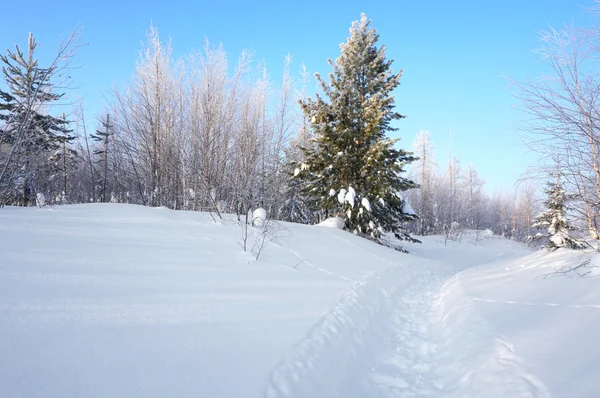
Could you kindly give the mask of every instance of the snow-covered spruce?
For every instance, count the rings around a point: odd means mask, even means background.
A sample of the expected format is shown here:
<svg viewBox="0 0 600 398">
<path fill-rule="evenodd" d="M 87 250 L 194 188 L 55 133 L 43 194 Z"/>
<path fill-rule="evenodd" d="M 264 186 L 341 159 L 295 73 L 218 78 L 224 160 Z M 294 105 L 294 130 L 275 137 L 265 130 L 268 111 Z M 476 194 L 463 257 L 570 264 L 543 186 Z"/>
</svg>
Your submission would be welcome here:
<svg viewBox="0 0 600 398">
<path fill-rule="evenodd" d="M 548 209 L 536 216 L 531 227 L 536 230 L 544 230 L 544 231 L 528 237 L 528 241 L 547 241 L 546 247 L 550 250 L 554 250 L 564 247 L 575 249 L 583 248 L 583 244 L 572 237 L 572 233 L 577 230 L 575 227 L 571 226 L 567 219 L 567 203 L 573 196 L 566 193 L 559 176 L 558 176 L 555 182 L 549 182 L 545 191 L 547 198 L 544 203 Z"/>
<path fill-rule="evenodd" d="M 331 216 L 342 216 L 349 231 L 381 241 L 382 231 L 391 232 L 400 240 L 413 240 L 403 227 L 405 223 L 416 218 L 415 214 L 408 214 L 403 211 L 405 203 L 401 192 L 417 186 L 414 182 L 401 176 L 404 172 L 404 166 L 415 160 L 411 153 L 395 147 L 397 140 L 386 137 L 387 133 L 397 130 L 391 126 L 391 122 L 404 117 L 394 110 L 394 97 L 391 92 L 399 85 L 401 73 L 393 74 L 390 67 L 392 62 L 385 59 L 385 46 L 377 47 L 378 33 L 370 27 L 370 22 L 363 13 L 360 21 L 353 22 L 348 41 L 341 46 L 342 53 L 333 65 L 333 71 L 328 82 L 317 74 L 324 96 L 317 96 L 301 102 L 301 107 L 314 133 L 312 145 L 304 150 L 304 159 L 294 165 L 292 179 L 302 184 L 302 192 L 306 197 L 310 207 L 319 212 L 322 220 Z"/>
</svg>

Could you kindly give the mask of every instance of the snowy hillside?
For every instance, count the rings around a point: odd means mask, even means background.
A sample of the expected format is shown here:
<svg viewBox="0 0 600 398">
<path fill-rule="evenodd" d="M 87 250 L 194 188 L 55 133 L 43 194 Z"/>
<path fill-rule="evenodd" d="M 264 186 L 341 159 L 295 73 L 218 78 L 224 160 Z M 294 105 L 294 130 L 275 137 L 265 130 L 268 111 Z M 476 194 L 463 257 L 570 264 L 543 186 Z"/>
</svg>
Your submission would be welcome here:
<svg viewBox="0 0 600 398">
<path fill-rule="evenodd" d="M 563 265 L 582 261 L 575 252 L 537 253 L 502 239 L 488 238 L 476 244 L 451 242 L 445 248 L 441 237 L 426 237 L 421 245 L 410 245 L 411 255 L 401 254 L 335 228 L 280 223 L 274 240 L 267 242 L 258 260 L 240 247 L 242 230 L 233 217 L 215 223 L 208 214 L 126 205 L 97 204 L 56 207 L 50 209 L 0 208 L 0 397 L 501 397 L 600 397 L 600 351 L 593 336 L 600 327 L 600 290 L 595 279 L 554 275 L 542 277 Z M 259 240 L 261 230 L 250 227 L 249 249 Z"/>
</svg>

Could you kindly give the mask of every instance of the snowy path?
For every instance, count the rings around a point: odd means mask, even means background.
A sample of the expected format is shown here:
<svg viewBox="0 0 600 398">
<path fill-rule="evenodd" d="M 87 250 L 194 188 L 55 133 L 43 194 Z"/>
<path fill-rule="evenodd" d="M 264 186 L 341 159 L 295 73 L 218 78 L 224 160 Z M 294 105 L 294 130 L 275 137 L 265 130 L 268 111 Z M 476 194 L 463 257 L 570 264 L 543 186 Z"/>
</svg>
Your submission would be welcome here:
<svg viewBox="0 0 600 398">
<path fill-rule="evenodd" d="M 431 391 L 423 387 L 426 382 L 431 386 L 435 385 L 435 380 L 424 380 L 431 377 L 431 361 L 429 357 L 428 324 L 427 309 L 433 301 L 432 291 L 441 284 L 431 273 L 423 269 L 422 263 L 409 266 L 387 268 L 364 283 L 356 285 L 331 312 L 326 315 L 297 346 L 293 353 L 278 366 L 274 372 L 266 392 L 266 397 L 307 397 L 311 396 L 336 397 L 392 396 L 401 390 L 405 392 L 416 391 L 420 393 Z M 403 354 L 404 362 L 398 361 L 394 362 L 395 352 Z M 415 373 L 415 369 L 420 370 L 422 374 Z"/>
<path fill-rule="evenodd" d="M 444 389 L 445 385 L 438 368 L 440 354 L 437 349 L 437 344 L 432 336 L 434 304 L 436 291 L 441 285 L 440 280 L 433 274 L 425 274 L 421 278 L 398 296 L 397 304 L 391 315 L 389 326 L 390 330 L 390 338 L 382 344 L 381 352 L 373 358 L 374 362 L 371 367 L 369 378 L 361 385 L 363 393 L 355 396 L 402 397 L 429 397 L 440 396 Z"/>
<path fill-rule="evenodd" d="M 448 265 L 435 260 L 413 259 L 410 264 L 397 264 L 374 276 L 366 282 L 355 286 L 333 310 L 323 318 L 297 346 L 293 353 L 276 368 L 266 390 L 265 397 L 416 397 L 548 397 L 545 386 L 526 369 L 513 345 L 494 334 L 485 319 L 478 314 L 471 299 L 456 287 L 463 264 Z"/>
</svg>

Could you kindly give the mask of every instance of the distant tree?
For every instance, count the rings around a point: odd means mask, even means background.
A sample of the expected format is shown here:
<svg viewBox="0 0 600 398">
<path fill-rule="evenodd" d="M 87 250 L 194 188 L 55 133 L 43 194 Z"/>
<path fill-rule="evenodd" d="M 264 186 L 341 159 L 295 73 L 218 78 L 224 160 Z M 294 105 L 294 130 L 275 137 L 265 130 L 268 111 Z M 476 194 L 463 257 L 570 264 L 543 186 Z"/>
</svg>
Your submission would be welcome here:
<svg viewBox="0 0 600 398">
<path fill-rule="evenodd" d="M 529 183 L 522 183 L 518 192 L 516 207 L 516 216 L 514 217 L 516 226 L 514 238 L 519 241 L 526 241 L 528 236 L 531 234 L 531 227 L 533 223 L 534 216 L 539 213 L 539 200 L 536 200 L 536 196 L 538 192 L 537 184 Z"/>
<path fill-rule="evenodd" d="M 315 210 L 309 206 L 309 202 L 307 196 L 302 192 L 303 182 L 295 177 L 297 165 L 302 163 L 305 159 L 304 151 L 312 146 L 312 140 L 314 137 L 306 114 L 302 112 L 301 119 L 298 124 L 298 131 L 295 137 L 291 138 L 289 145 L 285 151 L 285 157 L 287 162 L 284 166 L 284 171 L 288 178 L 283 193 L 283 201 L 278 212 L 278 218 L 281 220 L 307 224 L 312 223 L 316 220 L 315 215 Z M 307 101 L 308 97 L 307 92 L 307 87 L 310 80 L 310 76 L 305 65 L 302 63 L 300 73 L 302 86 L 300 91 L 297 94 L 298 101 Z"/>
<path fill-rule="evenodd" d="M 394 97 L 391 92 L 399 85 L 401 73 L 391 73 L 391 62 L 385 59 L 385 46 L 377 47 L 379 36 L 370 26 L 370 22 L 363 13 L 360 21 L 353 22 L 347 43 L 341 45 L 341 55 L 335 62 L 328 60 L 333 69 L 327 82 L 317 74 L 317 78 L 327 100 L 318 95 L 301 103 L 301 107 L 306 116 L 315 135 L 313 148 L 305 149 L 306 159 L 294 170 L 295 177 L 304 182 L 303 191 L 310 199 L 314 207 L 321 210 L 322 216 L 343 215 L 348 230 L 380 240 L 382 231 L 391 231 L 398 239 L 413 240 L 403 228 L 405 222 L 414 219 L 415 215 L 404 212 L 403 191 L 416 187 L 415 183 L 401 176 L 405 165 L 416 159 L 408 152 L 394 147 L 398 140 L 386 137 L 386 133 L 397 130 L 389 124 L 403 116 L 394 111 Z"/>
<path fill-rule="evenodd" d="M 475 235 L 475 244 L 479 239 L 481 234 L 485 228 L 485 216 L 487 202 L 482 192 L 484 181 L 479 178 L 473 164 L 468 164 L 465 171 L 465 183 L 464 187 L 465 191 L 465 221 L 464 225 L 473 230 Z"/>
<path fill-rule="evenodd" d="M 422 129 L 416 136 L 413 145 L 414 154 L 418 157 L 418 161 L 414 162 L 411 172 L 419 185 L 419 189 L 412 190 L 409 197 L 412 206 L 419 218 L 417 222 L 418 226 L 417 230 L 419 235 L 425 235 L 433 232 L 435 222 L 434 203 L 435 195 L 434 188 L 435 170 L 437 166 L 434 147 L 430 137 L 430 132 Z"/>
<path fill-rule="evenodd" d="M 58 143 L 58 147 L 48 159 L 52 166 L 52 173 L 50 176 L 50 181 L 56 181 L 56 190 L 58 194 L 55 201 L 63 204 L 68 201 L 69 193 L 69 177 L 76 168 L 80 159 L 78 152 L 69 144 L 75 137 L 72 133 L 73 129 L 67 129 L 68 122 L 64 113 L 62 116 L 63 128 L 62 134 L 56 137 Z"/>
<path fill-rule="evenodd" d="M 100 148 L 94 150 L 94 155 L 98 156 L 96 163 L 101 164 L 101 172 L 102 178 L 100 182 L 101 186 L 100 193 L 100 202 L 107 202 L 109 198 L 107 197 L 108 165 L 109 149 L 110 137 L 114 134 L 113 129 L 114 126 L 111 123 L 109 114 L 107 114 L 105 120 L 101 122 L 102 129 L 96 131 L 96 134 L 91 134 L 90 137 L 95 141 L 100 143 Z"/>
<path fill-rule="evenodd" d="M 435 229 L 438 233 L 452 229 L 453 223 L 464 224 L 464 201 L 462 197 L 461 186 L 460 182 L 463 178 L 459 159 L 453 156 L 449 156 L 448 163 L 448 167 L 445 173 L 438 179 L 436 195 L 437 194 L 435 220 Z"/>
<path fill-rule="evenodd" d="M 541 233 L 529 237 L 529 241 L 544 239 L 548 240 L 547 246 L 549 250 L 555 250 L 562 247 L 566 247 L 574 249 L 579 249 L 583 247 L 581 243 L 571 237 L 571 232 L 575 230 L 569 223 L 566 216 L 566 203 L 572 196 L 565 193 L 560 177 L 557 177 L 556 181 L 548 183 L 545 191 L 547 198 L 544 203 L 547 209 L 536 217 L 532 225 L 532 229 L 542 229 L 547 232 Z"/>
</svg>

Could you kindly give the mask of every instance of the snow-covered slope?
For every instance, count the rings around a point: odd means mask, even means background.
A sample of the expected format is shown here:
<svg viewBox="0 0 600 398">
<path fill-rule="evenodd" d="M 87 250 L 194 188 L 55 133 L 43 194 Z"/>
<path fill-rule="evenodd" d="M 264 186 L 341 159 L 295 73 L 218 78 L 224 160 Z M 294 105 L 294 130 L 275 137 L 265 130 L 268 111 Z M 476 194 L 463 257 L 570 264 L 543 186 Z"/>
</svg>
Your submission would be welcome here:
<svg viewBox="0 0 600 398">
<path fill-rule="evenodd" d="M 215 225 L 209 215 L 126 205 L 97 204 L 38 209 L 3 208 L 0 212 L 0 335 L 0 397 L 81 397 L 85 396 L 108 397 L 189 397 L 239 397 L 260 395 L 268 374 L 286 350 L 303 337 L 306 331 L 335 304 L 352 283 L 384 268 L 387 264 L 372 261 L 370 245 L 341 231 L 302 227 L 280 231 L 279 247 L 265 247 L 259 262 L 240 248 L 241 228 L 228 222 Z M 291 244 L 294 251 L 283 248 Z"/>
<path fill-rule="evenodd" d="M 598 327 L 597 319 L 587 320 L 600 300 L 589 279 L 538 278 L 540 265 L 552 261 L 567 261 L 567 257 L 544 256 L 502 239 L 485 239 L 477 244 L 449 242 L 446 248 L 441 238 L 427 237 L 422 245 L 410 245 L 411 255 L 399 253 L 334 228 L 279 223 L 275 239 L 267 242 L 258 260 L 241 248 L 241 230 L 232 216 L 215 223 L 207 214 L 125 205 L 95 204 L 39 209 L 3 208 L 0 212 L 0 397 L 397 397 L 472 397 L 565 396 L 566 391 L 577 391 L 581 397 L 600 392 L 597 350 L 592 343 L 575 346 L 593 333 L 573 330 Z M 249 249 L 260 239 L 260 229 L 250 227 Z M 580 389 L 558 382 L 557 374 L 567 382 L 581 384 Z M 552 368 L 550 362 L 565 357 L 562 367 Z M 567 335 L 575 333 L 571 344 L 564 345 Z M 538 303 L 524 306 L 515 303 Z"/>
<path fill-rule="evenodd" d="M 569 250 L 560 250 L 552 253 L 541 251 L 515 261 L 471 269 L 459 274 L 443 288 L 448 292 L 462 291 L 473 311 L 477 313 L 493 332 L 501 350 L 498 360 L 511 361 L 514 352 L 518 352 L 520 367 L 528 369 L 542 381 L 550 397 L 600 397 L 600 347 L 597 342 L 600 329 L 600 279 L 593 276 L 597 269 L 590 268 L 595 264 L 586 265 L 586 260 L 597 260 L 596 255 Z M 565 274 L 567 270 L 583 264 L 582 268 Z M 581 277 L 589 271 L 593 273 Z"/>
</svg>

